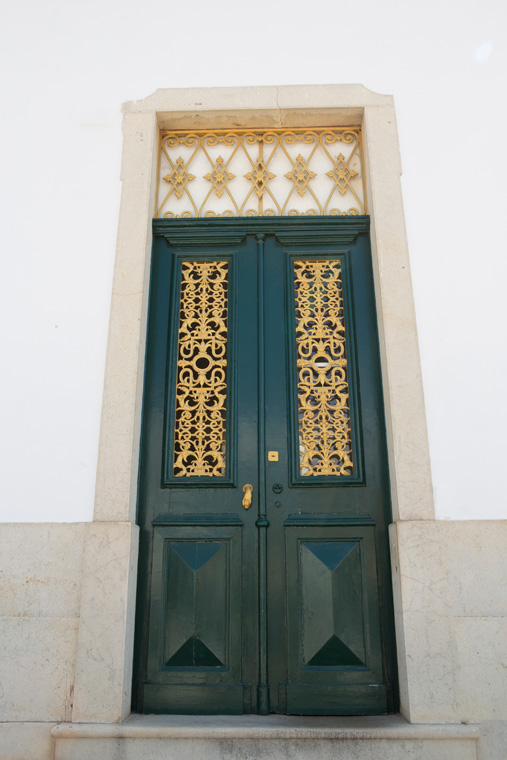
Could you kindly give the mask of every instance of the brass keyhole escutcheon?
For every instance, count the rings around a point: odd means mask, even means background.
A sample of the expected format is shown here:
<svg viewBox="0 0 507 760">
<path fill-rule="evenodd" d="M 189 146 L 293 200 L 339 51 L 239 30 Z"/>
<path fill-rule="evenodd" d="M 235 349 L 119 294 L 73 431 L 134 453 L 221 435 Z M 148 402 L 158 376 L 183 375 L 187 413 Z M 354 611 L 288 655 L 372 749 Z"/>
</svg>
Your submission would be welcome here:
<svg viewBox="0 0 507 760">
<path fill-rule="evenodd" d="M 242 504 L 245 509 L 249 509 L 251 505 L 252 501 L 253 486 L 250 484 L 244 484 L 243 489 L 244 497 L 242 501 Z"/>
</svg>

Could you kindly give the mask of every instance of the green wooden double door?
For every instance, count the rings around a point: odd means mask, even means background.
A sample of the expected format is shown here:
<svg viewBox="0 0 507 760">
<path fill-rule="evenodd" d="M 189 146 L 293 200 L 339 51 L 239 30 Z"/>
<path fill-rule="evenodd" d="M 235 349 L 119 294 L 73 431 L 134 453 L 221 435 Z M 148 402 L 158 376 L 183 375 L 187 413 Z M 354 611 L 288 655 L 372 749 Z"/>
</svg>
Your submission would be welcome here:
<svg viewBox="0 0 507 760">
<path fill-rule="evenodd" d="M 382 398 L 367 216 L 333 219 L 155 220 L 145 388 L 139 500 L 141 539 L 135 669 L 134 707 L 139 712 L 210 714 L 242 713 L 343 714 L 384 713 L 396 709 L 391 599 L 387 536 L 389 505 Z"/>
</svg>

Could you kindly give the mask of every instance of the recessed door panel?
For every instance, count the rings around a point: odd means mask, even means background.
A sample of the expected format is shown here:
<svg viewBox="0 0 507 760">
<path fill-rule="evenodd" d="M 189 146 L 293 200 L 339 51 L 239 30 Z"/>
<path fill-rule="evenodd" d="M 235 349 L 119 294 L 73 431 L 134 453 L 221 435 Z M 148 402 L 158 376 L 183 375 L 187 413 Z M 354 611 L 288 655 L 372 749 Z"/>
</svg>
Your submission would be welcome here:
<svg viewBox="0 0 507 760">
<path fill-rule="evenodd" d="M 211 667 L 219 680 L 238 678 L 241 671 L 240 654 L 241 650 L 240 629 L 236 622 L 241 619 L 241 590 L 240 575 L 237 570 L 241 562 L 241 527 L 227 528 L 199 526 L 157 526 L 155 530 L 153 588 L 151 618 L 160 617 L 150 638 L 150 679 L 176 681 L 182 668 L 188 671 L 188 677 L 205 681 L 209 678 Z"/>
<path fill-rule="evenodd" d="M 336 520 L 333 525 L 298 525 L 298 517 L 294 516 L 286 521 L 288 655 L 288 678 L 290 703 L 287 711 L 298 712 L 306 699 L 305 694 L 312 695 L 326 684 L 325 694 L 335 691 L 332 713 L 339 707 L 340 711 L 347 711 L 347 698 L 343 698 L 342 685 L 354 685 L 357 699 L 362 692 L 363 712 L 375 713 L 379 711 L 379 689 L 385 695 L 383 684 L 374 533 L 374 525 L 350 527 Z M 321 704 L 318 709 L 324 714 L 329 711 Z M 313 703 L 314 696 L 308 696 L 309 708 Z"/>
<path fill-rule="evenodd" d="M 242 604 L 241 567 L 241 525 L 209 525 L 204 517 L 200 518 L 201 525 L 195 525 L 196 517 L 193 524 L 154 525 L 154 536 L 147 680 L 149 684 L 157 684 L 169 687 L 187 685 L 186 694 L 191 695 L 192 688 L 213 708 L 212 688 L 201 688 L 221 685 L 236 686 L 240 705 L 235 711 L 242 712 L 243 696 L 241 657 L 242 652 L 241 631 Z M 145 697 L 145 710 L 159 713 L 159 697 L 152 701 L 149 688 Z M 193 697 L 188 704 L 188 710 L 193 706 Z"/>
</svg>

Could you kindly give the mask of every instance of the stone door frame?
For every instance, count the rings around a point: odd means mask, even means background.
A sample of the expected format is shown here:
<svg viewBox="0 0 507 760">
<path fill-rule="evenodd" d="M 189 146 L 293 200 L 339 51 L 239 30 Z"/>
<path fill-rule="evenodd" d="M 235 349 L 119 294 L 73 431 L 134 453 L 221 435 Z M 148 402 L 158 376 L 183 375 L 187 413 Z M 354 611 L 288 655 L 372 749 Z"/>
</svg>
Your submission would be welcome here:
<svg viewBox="0 0 507 760">
<path fill-rule="evenodd" d="M 420 364 L 400 180 L 401 170 L 393 96 L 376 94 L 359 85 L 328 85 L 205 89 L 163 89 L 141 101 L 125 103 L 123 110 L 122 190 L 108 342 L 95 499 L 94 520 L 87 525 L 72 721 L 118 723 L 130 714 L 138 535 L 136 520 L 138 470 L 151 247 L 151 223 L 155 201 L 159 129 L 309 127 L 361 124 L 363 137 L 363 169 L 366 173 L 384 395 L 393 521 L 434 520 L 434 506 Z M 394 597 L 397 631 L 401 710 L 409 718 L 409 699 L 402 608 L 398 583 L 394 580 Z"/>
</svg>

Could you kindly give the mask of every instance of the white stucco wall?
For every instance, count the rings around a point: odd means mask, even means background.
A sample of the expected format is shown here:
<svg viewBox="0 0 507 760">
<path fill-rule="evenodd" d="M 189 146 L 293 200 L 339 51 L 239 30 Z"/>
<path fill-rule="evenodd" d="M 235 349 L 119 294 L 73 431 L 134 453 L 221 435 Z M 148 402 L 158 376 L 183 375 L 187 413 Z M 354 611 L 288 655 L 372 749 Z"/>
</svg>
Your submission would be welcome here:
<svg viewBox="0 0 507 760">
<path fill-rule="evenodd" d="M 504 431 L 507 421 L 504 380 L 507 370 L 504 294 L 507 260 L 502 218 L 507 204 L 504 176 L 507 169 L 505 75 L 507 68 L 507 7 L 502 0 L 386 1 L 291 3 L 256 2 L 255 6 L 222 0 L 187 4 L 117 0 L 58 2 L 1 1 L 0 6 L 0 65 L 3 73 L 1 143 L 0 305 L 2 332 L 2 390 L 0 519 L 8 521 L 86 521 L 92 517 L 102 387 L 120 186 L 121 102 L 141 98 L 160 87 L 226 86 L 360 82 L 375 91 L 395 94 L 403 165 L 403 186 L 425 389 L 437 517 L 444 519 L 490 519 L 507 517 L 504 477 Z"/>
</svg>

